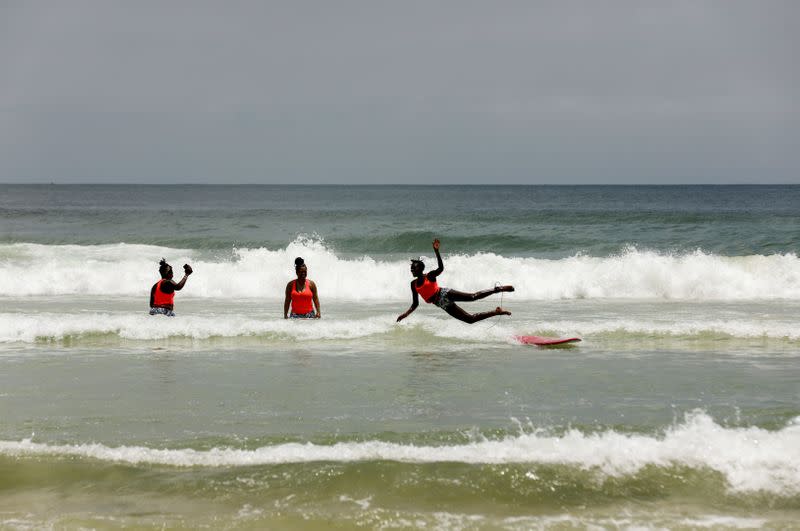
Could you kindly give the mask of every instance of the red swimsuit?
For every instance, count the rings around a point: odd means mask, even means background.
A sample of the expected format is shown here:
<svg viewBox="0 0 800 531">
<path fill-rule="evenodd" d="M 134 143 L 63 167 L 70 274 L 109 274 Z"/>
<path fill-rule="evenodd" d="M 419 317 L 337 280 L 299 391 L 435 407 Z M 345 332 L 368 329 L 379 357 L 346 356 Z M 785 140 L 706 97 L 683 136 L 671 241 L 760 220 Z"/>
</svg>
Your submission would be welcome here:
<svg viewBox="0 0 800 531">
<path fill-rule="evenodd" d="M 309 286 L 309 282 L 306 278 L 303 291 L 297 291 L 297 280 L 294 281 L 291 293 L 291 301 L 292 313 L 297 314 L 307 314 L 313 311 L 312 301 L 313 295 Z"/>
<path fill-rule="evenodd" d="M 418 294 L 423 297 L 426 303 L 432 303 L 434 302 L 439 291 L 439 287 L 436 281 L 431 282 L 425 275 L 423 285 L 420 287 L 415 279 L 414 286 Z"/>
</svg>

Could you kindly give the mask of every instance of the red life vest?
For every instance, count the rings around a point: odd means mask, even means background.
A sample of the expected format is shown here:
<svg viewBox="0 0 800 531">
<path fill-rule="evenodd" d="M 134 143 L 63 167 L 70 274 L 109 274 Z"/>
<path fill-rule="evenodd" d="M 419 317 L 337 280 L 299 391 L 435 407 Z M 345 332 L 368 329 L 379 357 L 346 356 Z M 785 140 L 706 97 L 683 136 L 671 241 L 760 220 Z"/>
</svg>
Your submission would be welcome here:
<svg viewBox="0 0 800 531">
<path fill-rule="evenodd" d="M 297 291 L 297 281 L 294 281 L 293 287 L 291 293 L 291 301 L 292 313 L 299 314 L 307 314 L 313 311 L 312 301 L 313 295 L 310 288 L 308 279 L 306 280 L 302 291 Z"/>
<path fill-rule="evenodd" d="M 439 291 L 439 287 L 436 281 L 431 282 L 426 275 L 422 286 L 418 286 L 417 281 L 414 282 L 414 286 L 418 294 L 428 303 L 433 303 L 437 294 Z"/>
<path fill-rule="evenodd" d="M 153 307 L 167 307 L 172 308 L 174 304 L 174 298 L 175 294 L 174 291 L 171 293 L 165 293 L 161 291 L 161 285 L 164 281 L 164 278 L 156 283 L 153 298 Z"/>
</svg>

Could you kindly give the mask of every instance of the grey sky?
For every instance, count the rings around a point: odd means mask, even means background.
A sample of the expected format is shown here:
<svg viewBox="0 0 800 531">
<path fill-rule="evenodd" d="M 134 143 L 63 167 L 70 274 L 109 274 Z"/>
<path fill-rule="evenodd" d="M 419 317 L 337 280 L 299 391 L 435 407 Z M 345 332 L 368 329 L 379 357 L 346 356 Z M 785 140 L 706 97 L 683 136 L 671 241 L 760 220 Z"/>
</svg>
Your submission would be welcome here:
<svg viewBox="0 0 800 531">
<path fill-rule="evenodd" d="M 419 183 L 800 183 L 800 70 L 798 66 L 800 1 L 639 1 L 326 1 L 244 2 L 158 1 L 0 1 L 0 182 Z"/>
</svg>

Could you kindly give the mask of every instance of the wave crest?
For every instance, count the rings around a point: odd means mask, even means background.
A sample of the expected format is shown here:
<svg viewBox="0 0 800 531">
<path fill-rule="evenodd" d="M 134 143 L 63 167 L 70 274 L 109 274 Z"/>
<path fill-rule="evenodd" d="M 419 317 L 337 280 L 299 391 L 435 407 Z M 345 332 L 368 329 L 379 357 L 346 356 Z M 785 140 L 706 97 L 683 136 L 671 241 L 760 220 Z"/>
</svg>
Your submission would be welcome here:
<svg viewBox="0 0 800 531">
<path fill-rule="evenodd" d="M 71 456 L 134 464 L 153 464 L 183 467 L 223 467 L 315 462 L 393 461 L 415 463 L 455 462 L 473 464 L 505 464 L 520 463 L 569 465 L 617 477 L 635 474 L 646 466 L 669 467 L 674 465 L 712 469 L 723 475 L 732 491 L 764 491 L 792 495 L 800 494 L 800 418 L 795 419 L 779 431 L 770 431 L 755 427 L 723 427 L 701 410 L 687 414 L 683 422 L 669 428 L 660 436 L 622 433 L 612 430 L 588 434 L 573 428 L 559 437 L 538 432 L 525 433 L 496 440 L 482 440 L 456 445 L 422 446 L 373 440 L 322 445 L 310 443 L 287 443 L 253 449 L 215 448 L 209 450 L 181 449 L 159 449 L 136 446 L 109 447 L 101 444 L 54 445 L 30 441 L 0 441 L 0 454 L 15 456 Z"/>
<path fill-rule="evenodd" d="M 142 245 L 54 246 L 31 244 L 0 245 L 0 297 L 67 295 L 135 296 L 147 299 L 150 287 L 158 279 L 157 263 L 165 255 L 179 273 L 182 263 L 191 263 L 195 270 L 180 298 L 281 299 L 287 282 L 294 278 L 293 259 L 303 255 L 309 268 L 309 277 L 317 282 L 322 300 L 367 301 L 408 300 L 410 276 L 407 260 L 339 256 L 318 239 L 298 238 L 282 249 L 235 249 L 224 255 L 211 256 L 201 251 Z M 510 257 L 489 253 L 469 255 L 445 254 L 445 273 L 440 277 L 441 285 L 465 291 L 484 290 L 498 282 L 514 284 L 517 290 L 512 296 L 518 300 L 599 299 L 605 298 L 703 300 L 791 299 L 800 297 L 800 260 L 796 254 L 757 255 L 737 257 L 718 256 L 700 251 L 686 254 L 671 254 L 630 248 L 615 256 L 597 257 L 578 255 L 561 259 Z"/>
</svg>

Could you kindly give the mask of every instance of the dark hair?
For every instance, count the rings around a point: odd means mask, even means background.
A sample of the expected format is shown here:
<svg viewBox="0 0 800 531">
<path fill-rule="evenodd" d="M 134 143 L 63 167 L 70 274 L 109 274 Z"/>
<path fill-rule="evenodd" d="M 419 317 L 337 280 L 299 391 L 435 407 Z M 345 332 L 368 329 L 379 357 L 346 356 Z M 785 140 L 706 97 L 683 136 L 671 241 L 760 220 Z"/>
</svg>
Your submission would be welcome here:
<svg viewBox="0 0 800 531">
<path fill-rule="evenodd" d="M 170 266 L 163 257 L 159 263 L 159 272 L 160 274 L 164 274 Z"/>
<path fill-rule="evenodd" d="M 297 257 L 294 262 L 295 262 L 295 269 L 297 269 L 305 265 L 304 259 L 301 257 Z"/>
<path fill-rule="evenodd" d="M 423 261 L 418 259 L 411 259 L 411 263 L 414 264 L 418 264 L 422 267 L 423 271 L 425 269 L 425 265 Z"/>
</svg>

